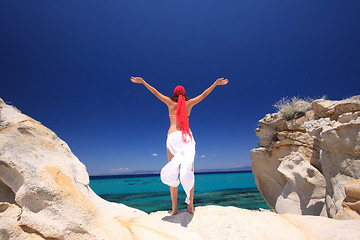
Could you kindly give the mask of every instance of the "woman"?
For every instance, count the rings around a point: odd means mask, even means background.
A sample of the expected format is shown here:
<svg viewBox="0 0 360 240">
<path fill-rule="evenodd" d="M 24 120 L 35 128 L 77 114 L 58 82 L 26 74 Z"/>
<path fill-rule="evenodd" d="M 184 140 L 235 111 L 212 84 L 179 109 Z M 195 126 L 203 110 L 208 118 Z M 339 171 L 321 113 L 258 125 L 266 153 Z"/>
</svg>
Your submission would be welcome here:
<svg viewBox="0 0 360 240">
<path fill-rule="evenodd" d="M 169 110 L 170 126 L 168 132 L 167 143 L 168 164 L 165 165 L 161 171 L 161 178 L 162 182 L 170 186 L 170 190 L 172 202 L 172 210 L 170 213 L 173 215 L 178 213 L 177 206 L 177 197 L 179 181 L 179 173 L 180 175 L 180 181 L 187 196 L 185 201 L 188 205 L 186 210 L 193 215 L 194 212 L 193 200 L 194 196 L 194 170 L 193 165 L 195 154 L 195 141 L 189 126 L 188 118 L 189 118 L 192 108 L 201 101 L 218 85 L 226 85 L 229 80 L 222 78 L 218 79 L 207 89 L 197 97 L 190 99 L 185 96 L 185 89 L 181 86 L 177 86 L 174 90 L 174 95 L 171 97 L 167 97 L 162 94 L 143 80 L 141 77 L 131 77 L 131 82 L 142 84 L 160 100 L 166 104 Z"/>
</svg>

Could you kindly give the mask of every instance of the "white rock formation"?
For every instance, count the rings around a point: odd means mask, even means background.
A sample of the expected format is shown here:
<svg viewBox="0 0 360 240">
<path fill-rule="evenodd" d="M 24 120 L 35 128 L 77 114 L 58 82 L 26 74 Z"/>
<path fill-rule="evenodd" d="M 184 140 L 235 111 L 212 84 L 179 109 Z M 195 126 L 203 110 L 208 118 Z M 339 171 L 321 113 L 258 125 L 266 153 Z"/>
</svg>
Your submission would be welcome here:
<svg viewBox="0 0 360 240">
<path fill-rule="evenodd" d="M 89 187 L 89 178 L 84 165 L 73 155 L 67 144 L 57 137 L 55 133 L 45 127 L 40 123 L 21 113 L 15 108 L 6 104 L 0 99 L 0 229 L 0 239 L 25 239 L 35 236 L 34 238 L 75 239 L 116 239 L 120 236 L 124 239 L 130 239 L 132 235 L 125 226 L 121 225 L 114 217 L 125 219 L 146 214 L 138 210 L 130 208 L 124 205 L 107 202 L 96 195 Z"/>
<path fill-rule="evenodd" d="M 150 218 L 153 225 L 157 225 L 158 218 L 187 228 L 194 236 L 189 239 L 223 240 L 227 239 L 230 240 L 234 239 L 245 240 L 286 240 L 290 239 L 295 240 L 301 239 L 314 240 L 349 240 L 360 239 L 360 221 L 356 220 L 337 220 L 315 216 L 303 216 L 287 214 L 282 215 L 269 212 L 261 212 L 251 211 L 234 207 L 208 206 L 203 207 L 197 207 L 194 215 L 184 212 L 174 216 L 169 216 L 168 212 L 161 212 L 151 213 L 150 216 L 140 217 L 136 220 L 143 223 L 148 222 Z M 178 239 L 186 239 L 181 237 Z"/>
<path fill-rule="evenodd" d="M 328 215 L 334 218 L 360 218 L 360 211 L 354 209 L 353 213 L 349 214 L 349 208 L 346 215 L 343 211 L 343 202 L 346 197 L 345 186 L 348 182 L 355 180 L 360 179 L 360 97 L 354 97 L 343 101 L 336 101 L 333 105 L 326 101 L 315 102 L 313 106 L 322 106 L 321 110 L 318 114 L 322 114 L 325 118 L 310 121 L 304 124 L 309 134 L 319 141 L 320 147 L 320 160 L 322 167 L 322 171 L 326 181 L 327 190 L 325 196 Z M 355 112 L 346 112 L 348 111 L 357 111 Z"/>
<path fill-rule="evenodd" d="M 287 181 L 287 182 L 281 194 L 278 198 L 275 207 L 278 212 L 288 213 L 292 213 L 296 214 L 301 213 L 304 215 L 317 215 L 326 216 L 324 205 L 324 198 L 326 187 L 325 179 L 321 173 L 307 161 L 306 157 L 297 152 L 292 152 L 291 154 L 283 158 L 277 170 L 283 174 Z"/>
<path fill-rule="evenodd" d="M 359 111 L 360 111 L 360 105 L 359 103 L 360 99 L 360 95 L 358 95 L 344 100 L 338 101 L 334 101 L 322 99 L 317 100 L 313 102 L 312 107 L 313 109 L 320 118 L 324 118 L 328 117 L 332 120 L 337 120 L 339 116 L 345 113 L 353 113 Z"/>
<path fill-rule="evenodd" d="M 283 215 L 267 212 L 251 211 L 233 207 L 208 206 L 202 207 L 197 207 L 194 215 L 185 212 L 172 216 L 165 212 L 157 212 L 149 215 L 141 211 L 119 204 L 107 202 L 96 195 L 89 187 L 89 178 L 84 165 L 73 155 L 68 146 L 51 131 L 38 122 L 23 114 L 13 107 L 5 104 L 0 98 L 0 240 L 24 240 L 28 239 L 65 240 L 118 240 L 137 239 L 141 240 L 182 239 L 186 240 L 197 239 L 274 239 L 278 240 L 291 238 L 295 240 L 316 239 L 337 240 L 360 239 L 360 220 L 335 220 L 326 218 L 309 216 Z M 358 182 L 351 182 L 345 187 L 347 196 L 345 206 L 352 211 L 359 208 L 359 202 Z M 313 185 L 311 177 L 304 179 L 298 179 L 296 175 L 283 170 L 285 182 L 290 184 L 297 192 L 297 181 L 314 186 L 314 190 L 305 193 L 314 196 L 317 191 L 321 192 L 321 186 L 317 183 Z M 302 167 L 296 163 L 296 167 L 302 169 L 301 174 L 317 175 L 316 169 L 312 174 L 303 172 L 310 166 Z M 294 165 L 295 158 L 284 160 L 288 166 Z M 303 154 L 295 157 L 301 158 Z"/>
<path fill-rule="evenodd" d="M 255 132 L 261 138 L 258 148 L 251 150 L 251 158 L 253 162 L 253 171 L 258 188 L 269 205 L 279 213 L 288 213 L 306 215 L 317 215 L 343 219 L 350 218 L 360 218 L 360 211 L 352 204 L 353 208 L 347 206 L 345 215 L 342 205 L 351 206 L 343 202 L 346 196 L 345 191 L 345 184 L 349 182 L 360 178 L 360 95 L 341 101 L 331 101 L 322 99 L 314 101 L 312 105 L 313 110 L 307 111 L 301 118 L 288 120 L 279 113 L 269 114 L 259 121 L 259 127 Z"/>
</svg>

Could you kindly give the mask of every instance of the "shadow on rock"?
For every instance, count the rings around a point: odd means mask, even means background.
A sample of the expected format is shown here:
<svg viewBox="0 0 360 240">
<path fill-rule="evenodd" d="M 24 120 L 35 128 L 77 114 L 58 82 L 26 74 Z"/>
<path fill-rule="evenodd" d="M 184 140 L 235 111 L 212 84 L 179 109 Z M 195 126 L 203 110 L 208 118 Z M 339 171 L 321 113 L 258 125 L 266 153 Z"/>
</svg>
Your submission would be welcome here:
<svg viewBox="0 0 360 240">
<path fill-rule="evenodd" d="M 194 215 L 187 212 L 187 210 L 180 210 L 178 214 L 174 215 L 171 215 L 163 217 L 162 220 L 165 221 L 173 223 L 180 223 L 182 227 L 187 227 L 188 225 L 191 221 Z"/>
</svg>

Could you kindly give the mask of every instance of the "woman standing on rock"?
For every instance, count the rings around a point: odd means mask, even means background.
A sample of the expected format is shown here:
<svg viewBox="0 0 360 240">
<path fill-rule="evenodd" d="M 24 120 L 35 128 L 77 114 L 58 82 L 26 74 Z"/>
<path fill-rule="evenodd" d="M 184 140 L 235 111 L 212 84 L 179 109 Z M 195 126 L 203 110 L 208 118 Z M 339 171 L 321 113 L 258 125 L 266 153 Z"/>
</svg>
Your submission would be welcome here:
<svg viewBox="0 0 360 240">
<path fill-rule="evenodd" d="M 194 166 L 193 166 L 195 154 L 195 141 L 192 133 L 189 127 L 189 123 L 188 119 L 193 107 L 200 102 L 218 85 L 226 85 L 229 80 L 222 78 L 218 79 L 207 89 L 197 97 L 190 99 L 185 96 L 185 89 L 181 86 L 177 86 L 174 90 L 174 95 L 171 97 L 167 97 L 162 94 L 143 80 L 141 77 L 131 77 L 131 82 L 142 84 L 159 99 L 167 105 L 169 111 L 170 125 L 168 132 L 166 144 L 169 162 L 163 167 L 160 174 L 162 182 L 170 186 L 170 190 L 172 202 L 172 215 L 178 213 L 177 206 L 177 197 L 179 181 L 179 173 L 180 175 L 180 181 L 187 196 L 185 201 L 188 205 L 186 210 L 190 213 L 194 213 L 193 199 L 194 197 Z"/>
</svg>

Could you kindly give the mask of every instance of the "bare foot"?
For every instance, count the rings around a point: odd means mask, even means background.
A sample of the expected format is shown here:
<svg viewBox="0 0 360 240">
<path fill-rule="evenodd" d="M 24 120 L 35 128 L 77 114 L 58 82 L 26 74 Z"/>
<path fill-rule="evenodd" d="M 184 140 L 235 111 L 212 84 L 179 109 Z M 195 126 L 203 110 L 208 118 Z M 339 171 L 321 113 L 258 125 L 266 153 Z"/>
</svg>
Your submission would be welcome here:
<svg viewBox="0 0 360 240">
<path fill-rule="evenodd" d="M 190 204 L 187 206 L 187 210 L 190 214 L 194 214 L 195 211 L 193 206 L 194 205 Z"/>
<path fill-rule="evenodd" d="M 172 215 L 176 215 L 178 212 L 177 208 L 176 210 L 173 210 L 169 213 Z"/>
</svg>

